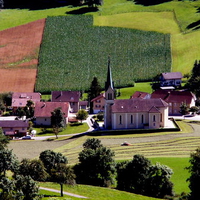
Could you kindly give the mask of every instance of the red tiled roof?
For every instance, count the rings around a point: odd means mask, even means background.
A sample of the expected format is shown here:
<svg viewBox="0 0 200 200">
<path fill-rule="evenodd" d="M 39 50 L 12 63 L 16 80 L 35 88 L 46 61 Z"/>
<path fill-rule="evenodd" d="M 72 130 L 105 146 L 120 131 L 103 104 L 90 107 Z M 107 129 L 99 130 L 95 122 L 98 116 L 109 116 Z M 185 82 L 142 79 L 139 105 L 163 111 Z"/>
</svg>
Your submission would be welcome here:
<svg viewBox="0 0 200 200">
<path fill-rule="evenodd" d="M 52 91 L 52 102 L 79 102 L 80 96 L 80 92 L 78 91 Z"/>
<path fill-rule="evenodd" d="M 105 93 L 101 93 L 100 95 L 92 99 L 91 102 L 104 98 L 105 98 Z"/>
<path fill-rule="evenodd" d="M 136 98 L 132 99 L 116 100 L 114 100 L 114 104 L 112 106 L 112 112 L 117 113 L 131 113 L 144 112 L 148 112 L 154 107 L 158 109 L 162 107 L 167 107 L 168 105 L 166 102 L 161 99 L 145 99 Z"/>
<path fill-rule="evenodd" d="M 39 93 L 33 93 L 29 92 L 25 93 L 15 92 L 12 94 L 12 107 L 25 107 L 27 103 L 28 100 L 30 100 L 34 102 L 34 103 L 39 102 L 40 102 L 41 98 L 41 94 Z"/>
<path fill-rule="evenodd" d="M 79 104 L 79 106 L 87 106 L 88 105 L 88 101 L 80 101 Z"/>
<path fill-rule="evenodd" d="M 61 107 L 63 113 L 65 114 L 64 117 L 68 117 L 69 105 L 69 103 L 67 102 L 37 102 L 35 106 L 34 116 L 37 117 L 51 117 L 51 112 L 52 112 L 57 108 Z"/>
<path fill-rule="evenodd" d="M 27 128 L 29 125 L 27 121 L 25 120 L 26 121 L 22 120 L 4 120 L 0 121 L 0 127 L 5 128 L 10 128 L 8 127 L 13 128 L 20 128 L 18 127 L 23 128 Z"/>
<path fill-rule="evenodd" d="M 185 103 L 190 104 L 193 98 L 196 100 L 196 98 L 194 94 L 189 91 L 175 91 L 171 90 L 173 91 L 165 90 L 157 90 L 152 93 L 151 98 L 160 98 L 167 102 L 168 103 L 178 103 L 187 102 Z"/>
<path fill-rule="evenodd" d="M 172 79 L 182 79 L 183 77 L 181 72 L 169 72 L 165 73 L 162 73 L 162 75 L 165 80 Z"/>
<path fill-rule="evenodd" d="M 131 97 L 132 98 L 142 98 L 142 99 L 146 97 L 147 95 L 151 95 L 149 93 L 145 92 L 136 91 Z"/>
</svg>

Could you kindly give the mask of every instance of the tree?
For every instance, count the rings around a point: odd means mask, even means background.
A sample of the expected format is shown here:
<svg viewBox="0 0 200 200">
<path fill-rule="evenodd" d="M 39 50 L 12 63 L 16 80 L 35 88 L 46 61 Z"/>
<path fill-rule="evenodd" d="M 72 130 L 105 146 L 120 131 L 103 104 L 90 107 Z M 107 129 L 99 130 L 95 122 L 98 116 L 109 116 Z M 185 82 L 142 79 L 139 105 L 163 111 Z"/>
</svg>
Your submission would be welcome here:
<svg viewBox="0 0 200 200">
<path fill-rule="evenodd" d="M 104 146 L 102 145 L 100 140 L 95 138 L 88 138 L 83 144 L 83 148 L 86 149 L 90 149 L 97 150 L 95 149 L 99 148 Z"/>
<path fill-rule="evenodd" d="M 46 168 L 47 173 L 51 176 L 51 171 L 52 169 L 56 169 L 57 165 L 62 164 L 67 164 L 67 162 L 68 162 L 66 157 L 60 153 L 55 152 L 51 150 L 46 150 L 42 152 L 41 151 L 39 158 L 43 163 L 45 168 Z"/>
<path fill-rule="evenodd" d="M 26 112 L 26 117 L 29 118 L 33 117 L 34 115 L 34 102 L 32 100 L 28 100 L 26 106 L 24 108 L 25 114 Z"/>
<path fill-rule="evenodd" d="M 82 109 L 80 109 L 77 114 L 76 117 L 76 119 L 81 120 L 81 124 L 82 122 L 82 120 L 86 120 L 88 116 L 88 112 L 86 110 Z"/>
<path fill-rule="evenodd" d="M 118 164 L 117 167 L 117 187 L 118 189 L 149 196 L 155 197 L 162 198 L 166 195 L 168 195 L 172 196 L 173 194 L 173 185 L 171 181 L 170 182 L 170 178 L 173 172 L 170 168 L 164 165 L 161 165 L 157 163 L 156 165 L 152 165 L 150 161 L 148 159 L 141 155 L 134 155 L 133 160 L 131 161 L 126 161 Z"/>
<path fill-rule="evenodd" d="M 191 153 L 189 162 L 190 164 L 190 166 L 186 168 L 189 172 L 190 173 L 190 177 L 186 180 L 189 182 L 189 187 L 191 191 L 190 194 L 189 199 L 191 200 L 195 200 L 199 199 L 200 195 L 199 185 L 200 185 L 200 153 L 200 148 L 197 148 L 195 152 L 193 153 Z"/>
<path fill-rule="evenodd" d="M 23 200 L 36 200 L 40 199 L 39 192 L 39 188 L 36 182 L 29 176 L 17 175 L 15 179 L 15 189 L 17 192 L 17 194 L 19 194 L 16 199 L 20 199 L 22 197 Z"/>
<path fill-rule="evenodd" d="M 7 145 L 9 142 L 10 141 L 8 137 L 3 134 L 3 130 L 0 126 L 0 150 L 4 149 L 8 146 Z"/>
<path fill-rule="evenodd" d="M 90 101 L 101 94 L 102 89 L 98 81 L 97 77 L 94 77 L 92 82 L 91 83 L 88 93 L 88 99 L 90 103 L 90 113 L 93 113 L 93 102 Z"/>
<path fill-rule="evenodd" d="M 45 169 L 44 165 L 42 161 L 38 159 L 31 160 L 27 159 L 23 159 L 20 163 L 18 173 L 16 174 L 20 174 L 26 176 L 31 176 L 32 179 L 36 181 L 45 181 L 47 179 L 48 175 L 48 174 Z"/>
<path fill-rule="evenodd" d="M 61 192 L 61 196 L 63 196 L 63 184 L 69 184 L 71 185 L 75 183 L 75 175 L 73 170 L 72 167 L 70 167 L 63 163 L 61 163 L 57 165 L 55 169 L 54 167 L 51 171 L 52 177 L 51 179 L 55 182 L 60 184 Z"/>
<path fill-rule="evenodd" d="M 12 155 L 12 150 L 5 149 L 1 149 L 0 152 L 0 175 L 6 176 L 4 175 L 6 175 L 6 171 L 11 170 L 9 171 L 16 172 L 18 169 L 19 164 L 17 159 L 15 155 L 13 153 Z"/>
<path fill-rule="evenodd" d="M 182 102 L 181 106 L 180 107 L 180 111 L 181 115 L 185 115 L 189 113 L 189 108 L 186 103 Z"/>
<path fill-rule="evenodd" d="M 60 129 L 60 128 L 64 128 L 65 126 L 65 124 L 64 113 L 63 113 L 61 108 L 59 108 L 61 107 L 57 108 L 52 112 L 51 113 L 51 125 L 56 136 L 57 139 L 59 137 L 57 136 Z"/>
<path fill-rule="evenodd" d="M 76 180 L 78 183 L 99 186 L 109 186 L 114 183 L 115 172 L 116 172 L 115 166 L 115 162 L 113 158 L 115 153 L 108 148 L 101 146 L 100 147 L 94 148 L 84 148 L 83 151 L 79 153 L 79 164 L 75 165 L 74 169 L 75 171 L 76 176 Z"/>
<path fill-rule="evenodd" d="M 200 109 L 196 106 L 193 106 L 188 110 L 194 114 Z"/>
</svg>

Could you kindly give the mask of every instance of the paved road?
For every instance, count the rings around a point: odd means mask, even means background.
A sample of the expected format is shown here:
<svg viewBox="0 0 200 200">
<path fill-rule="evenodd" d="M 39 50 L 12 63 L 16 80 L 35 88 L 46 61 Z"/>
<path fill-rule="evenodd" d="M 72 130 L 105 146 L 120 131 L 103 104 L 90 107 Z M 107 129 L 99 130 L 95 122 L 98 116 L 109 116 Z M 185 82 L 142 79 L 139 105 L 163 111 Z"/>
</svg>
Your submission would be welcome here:
<svg viewBox="0 0 200 200">
<path fill-rule="evenodd" d="M 63 194 L 70 196 L 73 196 L 74 197 L 86 199 L 87 197 L 79 195 L 78 195 L 71 193 L 67 192 L 63 192 Z M 40 189 L 54 192 L 59 193 L 60 193 L 60 191 L 55 189 L 48 188 L 42 187 L 40 187 Z"/>
</svg>

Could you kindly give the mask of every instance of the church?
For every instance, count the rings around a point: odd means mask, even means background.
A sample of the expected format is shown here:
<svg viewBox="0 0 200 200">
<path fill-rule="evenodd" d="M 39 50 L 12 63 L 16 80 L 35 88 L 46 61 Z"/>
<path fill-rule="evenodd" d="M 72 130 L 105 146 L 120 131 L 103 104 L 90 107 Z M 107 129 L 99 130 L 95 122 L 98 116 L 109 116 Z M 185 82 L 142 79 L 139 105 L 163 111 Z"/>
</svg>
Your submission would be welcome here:
<svg viewBox="0 0 200 200">
<path fill-rule="evenodd" d="M 163 128 L 167 126 L 168 118 L 168 104 L 160 98 L 150 99 L 141 99 L 137 98 L 133 99 L 121 99 L 119 100 L 115 99 L 114 83 L 113 83 L 111 70 L 110 63 L 110 58 L 108 61 L 107 79 L 105 83 L 105 100 L 104 121 L 104 125 L 105 129 L 110 129 L 114 130 L 121 129 L 154 129 Z"/>
</svg>

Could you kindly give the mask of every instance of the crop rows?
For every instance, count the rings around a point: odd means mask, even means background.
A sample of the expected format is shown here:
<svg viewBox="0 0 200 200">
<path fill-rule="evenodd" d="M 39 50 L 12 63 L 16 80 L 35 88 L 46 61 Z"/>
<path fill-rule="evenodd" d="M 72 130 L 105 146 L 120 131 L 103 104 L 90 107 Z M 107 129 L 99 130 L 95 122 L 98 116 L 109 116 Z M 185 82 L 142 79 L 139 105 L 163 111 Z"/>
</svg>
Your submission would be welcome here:
<svg viewBox="0 0 200 200">
<path fill-rule="evenodd" d="M 53 90 L 87 90 L 94 76 L 98 76 L 97 77 L 103 87 L 106 77 L 108 54 L 111 58 L 111 65 L 113 77 L 116 86 L 128 86 L 132 85 L 134 81 L 143 80 L 151 80 L 152 77 L 162 72 L 170 71 L 171 66 L 170 35 L 122 28 L 108 27 L 101 27 L 93 26 L 93 20 L 92 16 L 68 16 L 66 17 L 48 17 L 46 23 L 39 59 L 38 76 L 36 86 L 36 91 L 45 92 L 49 92 Z"/>
</svg>

